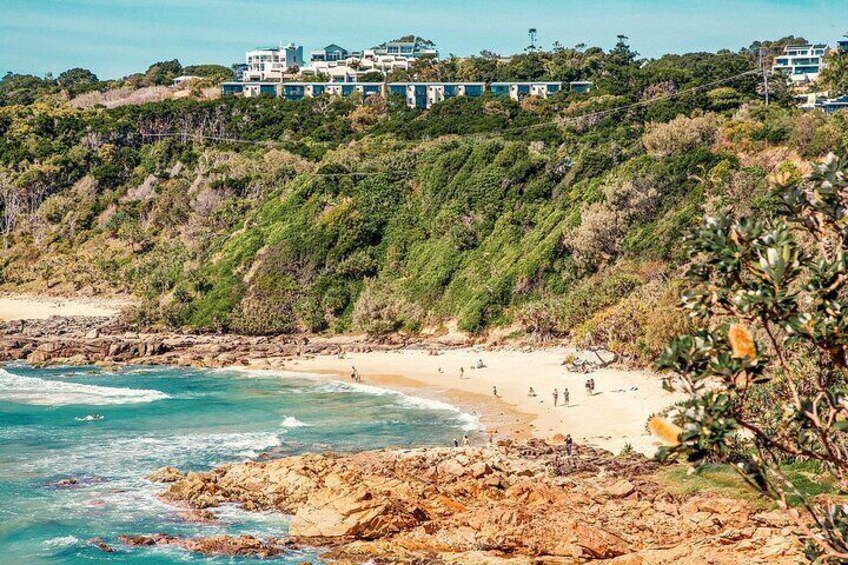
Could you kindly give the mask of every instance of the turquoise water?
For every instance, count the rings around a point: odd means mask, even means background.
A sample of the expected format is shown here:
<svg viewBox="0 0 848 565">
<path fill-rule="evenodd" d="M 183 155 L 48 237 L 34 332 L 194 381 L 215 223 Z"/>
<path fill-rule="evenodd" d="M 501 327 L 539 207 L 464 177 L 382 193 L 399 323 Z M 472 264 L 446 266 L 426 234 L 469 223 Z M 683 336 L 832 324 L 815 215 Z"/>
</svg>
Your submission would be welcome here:
<svg viewBox="0 0 848 565">
<path fill-rule="evenodd" d="M 218 464 L 246 460 L 264 452 L 277 456 L 328 450 L 357 450 L 394 445 L 447 444 L 475 425 L 472 418 L 444 404 L 367 386 L 255 372 L 211 371 L 177 368 L 133 367 L 114 373 L 86 367 L 40 369 L 12 365 L 0 370 L 0 564 L 45 564 L 136 563 L 142 564 L 259 562 L 249 559 L 208 558 L 172 548 L 124 548 L 117 540 L 118 534 L 148 534 L 158 532 L 189 535 L 204 535 L 249 533 L 260 537 L 285 534 L 288 519 L 280 515 L 249 513 L 230 506 L 216 511 L 219 522 L 207 526 L 182 522 L 175 509 L 155 499 L 162 487 L 143 480 L 146 473 L 168 464 L 184 470 L 204 470 Z M 320 562 L 315 552 L 294 553 L 272 561 L 276 563 Z M 100 537 L 119 551 L 108 555 L 86 543 L 91 537 Z M 58 488 L 55 482 L 73 477 L 80 481 L 74 488 Z"/>
</svg>

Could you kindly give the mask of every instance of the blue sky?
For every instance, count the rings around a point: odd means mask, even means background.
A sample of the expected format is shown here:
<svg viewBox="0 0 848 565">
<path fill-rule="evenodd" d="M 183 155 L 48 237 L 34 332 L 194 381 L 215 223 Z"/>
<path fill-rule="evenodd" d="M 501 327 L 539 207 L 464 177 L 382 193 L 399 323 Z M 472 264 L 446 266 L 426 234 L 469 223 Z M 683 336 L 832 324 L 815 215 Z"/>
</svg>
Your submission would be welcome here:
<svg viewBox="0 0 848 565">
<path fill-rule="evenodd" d="M 304 45 L 307 51 L 334 41 L 350 49 L 364 48 L 410 32 L 435 40 L 442 54 L 468 55 L 487 49 L 505 54 L 521 50 L 528 44 L 527 29 L 537 27 L 540 44 L 548 48 L 555 39 L 566 46 L 582 43 L 610 48 L 619 32 L 629 36 L 631 45 L 644 56 L 657 56 L 664 53 L 741 48 L 756 39 L 776 38 L 789 34 L 802 35 L 811 40 L 831 43 L 848 31 L 848 0 L 378 0 L 0 0 L 0 72 L 12 71 L 42 74 L 79 66 L 91 69 L 102 78 L 112 78 L 143 70 L 157 60 L 178 58 L 184 65 L 209 62 L 228 64 L 242 59 L 245 49 L 261 45 L 292 41 Z"/>
</svg>

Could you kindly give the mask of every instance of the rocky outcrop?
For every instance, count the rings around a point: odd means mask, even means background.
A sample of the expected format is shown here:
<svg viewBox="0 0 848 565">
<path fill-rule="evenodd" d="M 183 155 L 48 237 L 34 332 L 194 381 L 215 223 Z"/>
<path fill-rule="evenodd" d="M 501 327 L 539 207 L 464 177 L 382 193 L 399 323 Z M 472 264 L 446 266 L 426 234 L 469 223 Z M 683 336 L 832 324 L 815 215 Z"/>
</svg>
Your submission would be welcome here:
<svg viewBox="0 0 848 565">
<path fill-rule="evenodd" d="M 256 557 L 264 559 L 278 556 L 286 550 L 285 544 L 281 541 L 274 538 L 263 540 L 249 535 L 233 536 L 217 536 L 201 538 L 186 538 L 164 534 L 157 534 L 145 536 L 118 536 L 121 542 L 129 546 L 176 546 L 191 552 L 200 553 L 206 555 L 213 555 L 237 557 Z"/>
<path fill-rule="evenodd" d="M 369 452 L 347 455 L 310 455 L 224 466 L 207 473 L 189 473 L 169 485 L 161 495 L 166 501 L 203 509 L 234 502 L 249 510 L 274 510 L 291 515 L 290 543 L 331 546 L 330 557 L 340 563 L 382 562 L 417 563 L 428 557 L 439 563 L 575 563 L 604 559 L 616 563 L 792 563 L 798 558 L 788 524 L 773 514 L 759 512 L 747 502 L 707 495 L 678 498 L 665 491 L 655 478 L 656 464 L 641 457 L 615 457 L 598 449 L 582 448 L 570 458 L 563 448 L 538 441 L 518 445 L 507 441 L 494 448 L 436 448 Z"/>
<path fill-rule="evenodd" d="M 376 342 L 356 340 L 348 337 L 308 338 L 301 336 L 286 336 L 262 337 L 221 334 L 187 334 L 175 332 L 143 333 L 133 331 L 113 319 L 93 317 L 53 317 L 43 320 L 0 322 L 0 361 L 25 360 L 34 364 L 84 364 L 93 363 L 109 365 L 124 363 L 160 364 L 203 367 L 222 367 L 241 365 L 256 368 L 282 368 L 291 358 L 314 355 L 339 355 L 345 352 L 355 352 L 395 350 L 402 347 L 434 349 L 446 346 L 437 342 L 412 341 L 395 336 Z"/>
</svg>

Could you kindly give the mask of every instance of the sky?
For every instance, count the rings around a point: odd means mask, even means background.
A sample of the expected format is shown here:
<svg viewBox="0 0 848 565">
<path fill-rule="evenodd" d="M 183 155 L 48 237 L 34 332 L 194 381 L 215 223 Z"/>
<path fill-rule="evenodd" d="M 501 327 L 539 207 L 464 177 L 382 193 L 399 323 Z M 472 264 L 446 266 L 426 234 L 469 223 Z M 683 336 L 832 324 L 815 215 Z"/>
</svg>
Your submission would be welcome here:
<svg viewBox="0 0 848 565">
<path fill-rule="evenodd" d="M 442 56 L 475 54 L 484 49 L 503 54 L 518 52 L 529 44 L 528 28 L 537 28 L 539 45 L 548 49 L 555 40 L 568 47 L 580 43 L 610 48 L 620 33 L 629 36 L 631 46 L 644 57 L 656 57 L 668 52 L 713 51 L 724 48 L 736 50 L 758 39 L 775 39 L 790 34 L 832 44 L 848 31 L 848 0 L 340 0 L 0 0 L 0 73 L 15 72 L 42 75 L 77 67 L 89 68 L 103 80 L 145 70 L 153 62 L 178 58 L 184 65 L 205 63 L 230 64 L 243 60 L 245 51 L 258 46 L 292 42 L 303 45 L 306 52 L 334 42 L 352 50 L 367 48 L 402 35 L 415 34 L 435 41 Z"/>
</svg>

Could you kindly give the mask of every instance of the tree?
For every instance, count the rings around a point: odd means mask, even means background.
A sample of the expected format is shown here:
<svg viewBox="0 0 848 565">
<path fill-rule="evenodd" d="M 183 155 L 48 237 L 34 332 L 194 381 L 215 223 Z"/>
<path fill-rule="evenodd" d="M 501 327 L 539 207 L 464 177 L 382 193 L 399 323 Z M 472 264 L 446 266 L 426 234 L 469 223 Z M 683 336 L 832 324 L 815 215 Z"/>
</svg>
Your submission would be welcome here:
<svg viewBox="0 0 848 565">
<path fill-rule="evenodd" d="M 696 466 L 710 457 L 731 460 L 748 483 L 775 502 L 793 518 L 807 545 L 807 557 L 817 563 L 848 563 L 848 510 L 832 501 L 806 498 L 785 474 L 781 465 L 790 460 L 810 461 L 844 489 L 848 475 L 848 302 L 848 229 L 844 212 L 848 197 L 848 161 L 831 155 L 802 181 L 786 174 L 772 179 L 780 209 L 775 217 L 760 220 L 722 216 L 711 218 L 691 239 L 692 266 L 688 275 L 693 287 L 682 294 L 683 307 L 702 329 L 671 341 L 659 362 L 660 368 L 672 370 L 680 376 L 680 388 L 689 398 L 675 417 L 676 429 L 662 457 L 684 455 Z"/>
<path fill-rule="evenodd" d="M 198 65 L 188 66 L 182 69 L 180 74 L 198 76 L 202 78 L 210 79 L 213 83 L 217 83 L 234 80 L 235 74 L 233 69 L 221 65 L 213 64 L 204 64 Z"/>
<path fill-rule="evenodd" d="M 179 61 L 175 59 L 168 61 L 158 62 L 150 66 L 146 72 L 143 80 L 149 85 L 169 85 L 174 78 L 182 74 L 183 68 Z"/>
<path fill-rule="evenodd" d="M 62 72 L 57 78 L 57 82 L 60 87 L 68 91 L 69 95 L 72 97 L 85 92 L 96 89 L 99 83 L 98 77 L 90 70 L 77 67 Z"/>
<path fill-rule="evenodd" d="M 829 54 L 826 59 L 827 65 L 823 68 L 819 78 L 820 85 L 827 89 L 831 96 L 837 96 L 848 93 L 848 53 L 843 52 Z"/>
</svg>

